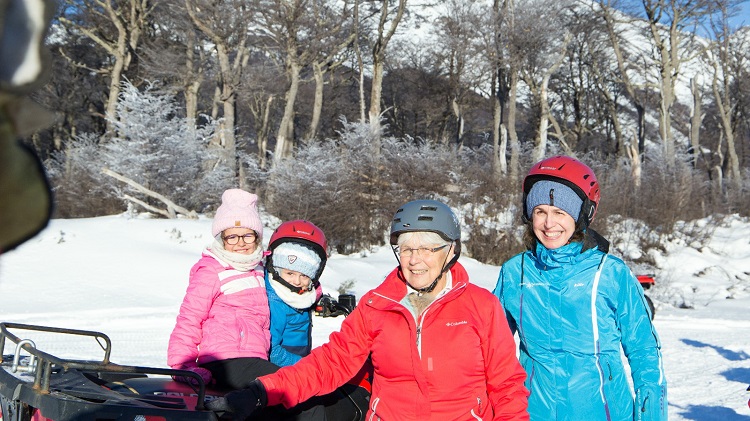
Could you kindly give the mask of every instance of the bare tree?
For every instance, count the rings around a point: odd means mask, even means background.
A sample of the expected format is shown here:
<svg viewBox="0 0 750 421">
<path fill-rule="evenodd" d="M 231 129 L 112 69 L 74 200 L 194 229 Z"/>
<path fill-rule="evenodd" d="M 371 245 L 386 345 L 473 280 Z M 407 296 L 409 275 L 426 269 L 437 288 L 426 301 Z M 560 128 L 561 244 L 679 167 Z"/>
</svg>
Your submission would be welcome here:
<svg viewBox="0 0 750 421">
<path fill-rule="evenodd" d="M 737 2 L 730 0 L 717 0 L 712 3 L 716 10 L 716 14 L 711 17 L 711 26 L 714 38 L 712 48 L 706 52 L 706 59 L 713 69 L 711 84 L 713 95 L 720 119 L 723 136 L 726 140 L 730 174 L 734 184 L 740 192 L 742 184 L 739 159 L 735 142 L 735 124 L 733 120 L 737 101 L 732 92 L 741 71 L 748 66 L 747 57 L 742 54 L 747 50 L 746 37 L 734 37 L 735 31 L 729 23 L 729 18 L 736 14 Z"/>
<path fill-rule="evenodd" d="M 645 13 L 651 39 L 656 52 L 659 71 L 659 92 L 660 96 L 659 111 L 659 132 L 663 145 L 665 157 L 668 165 L 674 164 L 675 156 L 675 142 L 672 130 L 672 113 L 676 98 L 675 88 L 684 62 L 691 60 L 695 57 L 690 51 L 697 51 L 696 55 L 700 55 L 701 47 L 695 48 L 694 33 L 688 31 L 689 27 L 704 18 L 708 12 L 707 0 L 642 0 L 643 9 Z"/>
<path fill-rule="evenodd" d="M 382 0 L 382 4 L 380 7 L 380 14 L 375 41 L 372 53 L 372 82 L 369 113 L 369 119 L 370 125 L 375 141 L 374 147 L 375 151 L 379 151 L 380 147 L 379 139 L 381 131 L 380 123 L 381 113 L 381 108 L 382 86 L 384 71 L 384 64 L 386 56 L 386 51 L 388 44 L 392 38 L 406 10 L 407 0 Z M 392 10 L 390 7 L 391 1 L 395 1 L 396 5 Z"/>
<path fill-rule="evenodd" d="M 82 33 L 106 52 L 112 58 L 107 64 L 103 64 L 101 68 L 92 70 L 109 76 L 109 88 L 108 95 L 105 105 L 105 118 L 114 119 L 123 75 L 128 69 L 139 47 L 140 42 L 154 6 L 153 2 L 146 0 L 65 0 L 58 20 L 71 30 Z M 111 136 L 113 129 L 112 120 L 107 120 L 107 133 Z"/>
<path fill-rule="evenodd" d="M 221 0 L 217 1 L 197 0 L 185 0 L 186 10 L 196 28 L 212 43 L 218 64 L 216 96 L 223 112 L 220 120 L 221 128 L 214 144 L 222 150 L 223 154 L 222 162 L 236 174 L 238 169 L 235 133 L 236 96 L 238 88 L 241 83 L 241 77 L 248 55 L 247 43 L 249 26 L 252 21 L 253 13 L 249 4 L 241 0 Z"/>
<path fill-rule="evenodd" d="M 314 58 L 312 66 L 315 83 L 315 91 L 312 116 L 310 125 L 306 134 L 305 139 L 310 140 L 315 138 L 317 134 L 323 107 L 323 99 L 325 80 L 324 78 L 326 74 L 342 65 L 344 61 L 341 55 L 343 51 L 353 43 L 357 34 L 352 25 L 348 25 L 350 11 L 348 7 L 340 11 L 342 15 L 329 17 L 334 20 L 329 24 L 323 24 L 327 30 L 328 34 L 323 37 L 325 41 L 317 57 Z"/>
<path fill-rule="evenodd" d="M 184 96 L 186 121 L 194 131 L 199 112 L 199 91 L 205 77 L 205 72 L 207 65 L 206 44 L 193 24 L 187 12 L 184 0 L 164 0 L 157 3 L 154 13 L 154 26 L 158 28 L 159 33 L 170 34 L 170 36 L 153 37 L 143 47 L 143 66 L 159 80 L 171 80 L 178 85 Z"/>
<path fill-rule="evenodd" d="M 477 44 L 478 55 L 484 58 L 480 72 L 489 76 L 489 80 L 483 81 L 489 89 L 487 96 L 491 98 L 492 110 L 492 127 L 493 171 L 497 178 L 510 174 L 511 179 L 518 179 L 520 167 L 520 145 L 516 130 L 517 108 L 517 97 L 519 78 L 519 65 L 524 49 L 516 44 L 515 31 L 515 0 L 493 0 L 492 4 L 481 10 L 480 27 L 491 29 L 478 33 Z M 508 159 L 508 150 L 510 150 L 510 159 Z"/>
<path fill-rule="evenodd" d="M 259 30 L 263 33 L 258 37 L 263 40 L 265 48 L 277 51 L 284 65 L 287 82 L 283 115 L 277 133 L 274 157 L 274 162 L 291 155 L 293 148 L 295 106 L 302 78 L 302 70 L 316 64 L 321 77 L 325 63 L 332 62 L 334 56 L 350 42 L 349 34 L 344 32 L 350 17 L 350 6 L 348 1 L 339 4 L 326 0 L 272 0 L 259 2 L 257 7 Z"/>
<path fill-rule="evenodd" d="M 641 182 L 642 154 L 645 149 L 646 127 L 646 108 L 649 92 L 658 91 L 658 83 L 652 82 L 648 72 L 652 66 L 649 54 L 645 51 L 640 50 L 637 43 L 632 42 L 632 30 L 639 20 L 633 16 L 638 13 L 631 3 L 621 0 L 598 0 L 592 7 L 595 14 L 601 17 L 610 44 L 617 68 L 617 85 L 622 87 L 635 112 L 636 117 L 635 121 L 636 125 L 630 142 L 622 143 L 618 140 L 630 137 L 623 134 L 618 113 L 614 109 L 616 105 L 613 98 L 606 89 L 601 91 L 609 108 L 611 116 L 615 125 L 615 135 L 617 139 L 619 154 L 628 158 L 633 174 L 634 183 L 637 189 Z M 597 71 L 597 80 L 601 83 L 605 77 Z"/>
<path fill-rule="evenodd" d="M 443 9 L 435 21 L 434 26 L 435 35 L 431 47 L 432 62 L 437 68 L 432 72 L 447 76 L 448 89 L 445 100 L 445 117 L 452 115 L 455 120 L 455 125 L 443 124 L 444 128 L 453 127 L 453 133 L 443 133 L 441 137 L 446 143 L 449 139 L 461 148 L 465 129 L 465 109 L 470 105 L 466 102 L 470 93 L 475 87 L 480 86 L 482 81 L 479 62 L 481 55 L 476 52 L 482 11 L 476 1 L 450 0 L 442 4 Z M 479 50 L 484 53 L 485 49 L 479 46 Z"/>
<path fill-rule="evenodd" d="M 598 15 L 583 7 L 570 9 L 566 19 L 566 25 L 572 36 L 566 52 L 566 59 L 560 69 L 551 81 L 550 89 L 554 94 L 552 102 L 555 113 L 550 112 L 549 119 L 554 130 L 549 134 L 556 137 L 564 153 L 571 154 L 578 148 L 585 149 L 594 144 L 608 154 L 614 151 L 620 154 L 623 145 L 622 124 L 619 117 L 620 106 L 618 102 L 621 90 L 617 82 L 616 69 L 612 64 L 609 44 L 605 30 Z M 614 137 L 614 148 L 608 147 Z"/>
<path fill-rule="evenodd" d="M 550 119 L 549 102 L 548 98 L 549 92 L 548 88 L 550 79 L 562 64 L 564 59 L 567 46 L 571 39 L 571 34 L 565 27 L 562 17 L 569 5 L 567 2 L 555 2 L 554 6 L 547 3 L 541 5 L 540 0 L 527 0 L 516 7 L 514 35 L 516 49 L 524 51 L 520 73 L 521 77 L 529 88 L 539 107 L 539 117 L 533 157 L 534 161 L 541 160 L 546 152 L 548 126 Z M 538 30 L 539 21 L 545 22 L 546 30 L 542 31 Z"/>
</svg>

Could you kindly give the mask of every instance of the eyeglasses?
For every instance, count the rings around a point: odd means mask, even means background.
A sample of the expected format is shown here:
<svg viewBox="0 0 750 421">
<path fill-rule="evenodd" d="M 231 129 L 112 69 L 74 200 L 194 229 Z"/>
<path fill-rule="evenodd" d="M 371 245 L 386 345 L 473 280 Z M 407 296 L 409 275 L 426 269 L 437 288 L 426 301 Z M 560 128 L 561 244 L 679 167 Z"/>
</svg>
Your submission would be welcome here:
<svg viewBox="0 0 750 421">
<path fill-rule="evenodd" d="M 415 253 L 420 257 L 425 258 L 431 256 L 438 251 L 443 249 L 449 246 L 449 244 L 444 244 L 444 245 L 432 248 L 426 247 L 413 248 L 403 247 L 394 247 L 394 251 L 402 257 L 412 257 Z"/>
<path fill-rule="evenodd" d="M 228 235 L 222 237 L 225 242 L 230 245 L 234 245 L 238 244 L 239 240 L 242 239 L 245 244 L 250 244 L 255 242 L 257 237 L 255 233 L 248 233 L 243 235 L 232 234 Z"/>
</svg>

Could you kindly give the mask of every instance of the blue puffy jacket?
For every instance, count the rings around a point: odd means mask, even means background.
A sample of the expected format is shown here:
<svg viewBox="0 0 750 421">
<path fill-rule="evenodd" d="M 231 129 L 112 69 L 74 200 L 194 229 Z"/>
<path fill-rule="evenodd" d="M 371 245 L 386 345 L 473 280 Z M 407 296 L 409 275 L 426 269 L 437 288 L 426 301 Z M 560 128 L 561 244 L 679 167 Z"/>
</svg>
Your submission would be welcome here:
<svg viewBox="0 0 750 421">
<path fill-rule="evenodd" d="M 266 288 L 270 309 L 270 320 L 271 346 L 269 360 L 280 367 L 292 365 L 311 352 L 312 342 L 311 332 L 312 326 L 312 308 L 300 310 L 289 305 L 280 298 L 270 284 L 269 278 L 270 274 L 266 271 Z"/>
<path fill-rule="evenodd" d="M 502 301 L 512 332 L 518 332 L 520 343 L 520 361 L 527 373 L 526 387 L 530 390 L 529 411 L 532 421 L 567 420 L 667 420 L 667 391 L 658 336 L 652 324 L 642 288 L 627 266 L 619 259 L 602 251 L 608 249 L 607 242 L 599 237 L 600 243 L 589 248 L 577 241 L 551 251 L 538 243 L 534 252 L 527 251 L 513 257 L 502 266 L 494 294 Z M 630 368 L 635 395 L 631 392 L 628 376 L 621 353 L 621 346 Z"/>
</svg>

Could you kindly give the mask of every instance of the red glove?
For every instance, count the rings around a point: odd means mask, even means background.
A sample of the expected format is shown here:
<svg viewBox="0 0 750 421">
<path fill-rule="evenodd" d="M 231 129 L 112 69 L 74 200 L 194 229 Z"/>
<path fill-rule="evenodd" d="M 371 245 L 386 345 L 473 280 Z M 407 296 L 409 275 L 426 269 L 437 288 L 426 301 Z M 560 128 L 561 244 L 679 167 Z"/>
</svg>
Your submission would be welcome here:
<svg viewBox="0 0 750 421">
<path fill-rule="evenodd" d="M 191 366 L 187 367 L 182 367 L 178 369 L 190 371 L 197 374 L 202 378 L 204 385 L 209 385 L 212 379 L 212 375 L 209 369 L 197 366 Z M 186 376 L 173 376 L 174 380 L 179 382 L 191 384 L 197 386 L 197 381 L 195 378 Z"/>
</svg>

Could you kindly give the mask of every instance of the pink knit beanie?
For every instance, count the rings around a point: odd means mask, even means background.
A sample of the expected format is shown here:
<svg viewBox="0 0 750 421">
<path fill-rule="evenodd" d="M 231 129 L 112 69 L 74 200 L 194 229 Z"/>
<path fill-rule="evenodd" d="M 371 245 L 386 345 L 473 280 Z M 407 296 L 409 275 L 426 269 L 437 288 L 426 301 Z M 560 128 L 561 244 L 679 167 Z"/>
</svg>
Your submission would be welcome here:
<svg viewBox="0 0 750 421">
<path fill-rule="evenodd" d="M 216 211 L 212 227 L 212 233 L 215 238 L 218 235 L 223 231 L 229 228 L 241 227 L 251 229 L 256 233 L 260 241 L 262 241 L 263 227 L 256 204 L 258 196 L 240 189 L 228 189 L 222 195 L 222 203 Z"/>
</svg>

